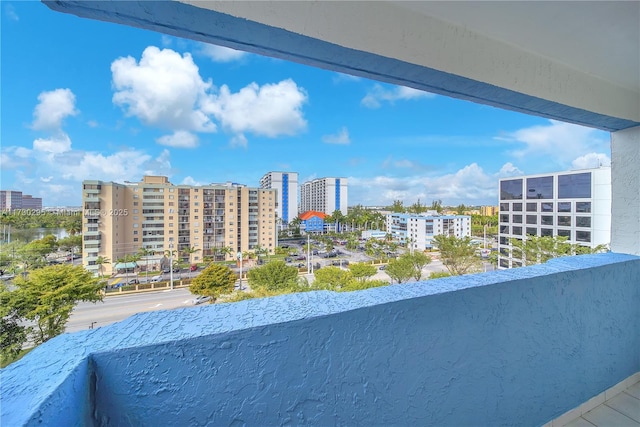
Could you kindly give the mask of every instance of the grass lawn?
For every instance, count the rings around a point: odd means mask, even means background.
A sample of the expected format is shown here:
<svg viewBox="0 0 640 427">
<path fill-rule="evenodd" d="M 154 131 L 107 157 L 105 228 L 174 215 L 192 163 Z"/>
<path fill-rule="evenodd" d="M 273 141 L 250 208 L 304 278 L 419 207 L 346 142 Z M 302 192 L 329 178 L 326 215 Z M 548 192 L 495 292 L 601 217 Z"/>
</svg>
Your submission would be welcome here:
<svg viewBox="0 0 640 427">
<path fill-rule="evenodd" d="M 20 359 L 29 352 L 35 348 L 34 346 L 33 348 L 25 349 L 20 352 L 14 359 L 2 357 L 0 357 L 0 368 L 4 368 L 10 364 Z"/>
</svg>

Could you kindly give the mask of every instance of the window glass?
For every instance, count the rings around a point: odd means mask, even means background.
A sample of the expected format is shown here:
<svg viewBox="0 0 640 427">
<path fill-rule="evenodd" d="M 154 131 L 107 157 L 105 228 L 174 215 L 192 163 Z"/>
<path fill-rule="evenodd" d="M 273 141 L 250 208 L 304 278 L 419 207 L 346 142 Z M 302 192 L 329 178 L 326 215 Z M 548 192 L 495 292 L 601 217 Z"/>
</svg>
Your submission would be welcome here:
<svg viewBox="0 0 640 427">
<path fill-rule="evenodd" d="M 576 217 L 576 226 L 579 227 L 591 227 L 591 217 Z"/>
<path fill-rule="evenodd" d="M 558 221 L 557 225 L 560 226 L 571 226 L 571 216 L 558 216 Z"/>
<path fill-rule="evenodd" d="M 510 227 L 506 225 L 502 225 L 501 227 L 500 225 L 500 233 L 503 234 L 509 234 L 510 230 Z"/>
<path fill-rule="evenodd" d="M 528 235 L 537 236 L 537 228 L 526 227 L 526 234 Z"/>
<path fill-rule="evenodd" d="M 576 202 L 576 212 L 581 213 L 590 213 L 591 211 L 591 202 Z"/>
<path fill-rule="evenodd" d="M 558 176 L 558 198 L 591 198 L 591 172 L 587 173 L 583 173 Z"/>
<path fill-rule="evenodd" d="M 541 211 L 544 212 L 553 212 L 553 202 L 545 202 L 541 203 Z"/>
<path fill-rule="evenodd" d="M 537 215 L 527 215 L 526 218 L 526 223 L 529 224 L 537 224 Z"/>
<path fill-rule="evenodd" d="M 521 224 L 522 222 L 522 215 L 512 215 L 512 222 L 515 223 Z"/>
<path fill-rule="evenodd" d="M 510 210 L 509 205 L 509 203 L 500 203 L 500 211 L 508 211 Z"/>
<path fill-rule="evenodd" d="M 501 258 L 500 261 L 500 266 L 505 268 L 509 268 L 509 263 L 508 259 Z"/>
<path fill-rule="evenodd" d="M 514 226 L 513 228 L 512 226 L 512 234 L 517 235 L 522 235 L 522 227 L 518 227 Z"/>
<path fill-rule="evenodd" d="M 527 203 L 526 206 L 526 211 L 529 212 L 537 212 L 537 203 Z"/>
<path fill-rule="evenodd" d="M 591 242 L 591 232 L 587 231 L 583 231 L 577 230 L 576 233 L 576 241 L 583 242 Z"/>
<path fill-rule="evenodd" d="M 552 229 L 542 228 L 540 230 L 540 234 L 542 237 L 549 236 L 553 236 L 553 231 Z"/>
<path fill-rule="evenodd" d="M 501 236 L 500 239 L 500 244 L 502 245 L 506 245 L 510 242 L 508 242 L 508 238 L 504 236 Z"/>
<path fill-rule="evenodd" d="M 544 225 L 552 225 L 554 224 L 553 217 L 554 216 L 541 216 L 541 224 Z"/>
<path fill-rule="evenodd" d="M 558 207 L 557 205 L 558 212 L 571 212 L 571 202 L 558 202 Z"/>
<path fill-rule="evenodd" d="M 571 238 L 571 230 L 558 230 L 557 233 L 557 235 L 563 237 L 568 237 L 570 240 Z"/>
<path fill-rule="evenodd" d="M 509 214 L 501 214 L 500 217 L 500 222 L 509 222 Z"/>
<path fill-rule="evenodd" d="M 512 210 L 515 211 L 521 212 L 522 210 L 522 203 L 513 203 Z"/>
<path fill-rule="evenodd" d="M 549 176 L 548 177 L 528 178 L 526 183 L 527 187 L 527 199 L 553 199 L 553 177 Z"/>
<path fill-rule="evenodd" d="M 500 196 L 501 200 L 511 200 L 522 199 L 523 183 L 523 179 L 515 179 L 513 180 L 506 180 L 500 182 Z"/>
</svg>

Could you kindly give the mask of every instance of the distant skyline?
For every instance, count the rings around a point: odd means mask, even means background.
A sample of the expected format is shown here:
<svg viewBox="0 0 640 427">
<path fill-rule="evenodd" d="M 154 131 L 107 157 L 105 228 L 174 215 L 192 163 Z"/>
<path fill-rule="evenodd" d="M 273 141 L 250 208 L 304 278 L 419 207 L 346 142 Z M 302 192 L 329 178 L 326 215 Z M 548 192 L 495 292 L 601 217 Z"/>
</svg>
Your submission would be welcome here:
<svg viewBox="0 0 640 427">
<path fill-rule="evenodd" d="M 0 185 L 3 190 L 18 190 L 42 198 L 45 206 L 81 205 L 81 180 L 140 181 L 145 174 L 167 175 L 172 183 L 195 185 L 230 181 L 255 186 L 267 171 L 297 171 L 300 183 L 320 177 L 348 177 L 349 205 L 389 205 L 398 198 L 407 205 L 442 200 L 445 205 L 497 205 L 498 178 L 610 165 L 609 133 L 305 66 L 123 26 L 85 19 L 52 11 L 40 2 L 1 2 L 2 63 Z"/>
</svg>

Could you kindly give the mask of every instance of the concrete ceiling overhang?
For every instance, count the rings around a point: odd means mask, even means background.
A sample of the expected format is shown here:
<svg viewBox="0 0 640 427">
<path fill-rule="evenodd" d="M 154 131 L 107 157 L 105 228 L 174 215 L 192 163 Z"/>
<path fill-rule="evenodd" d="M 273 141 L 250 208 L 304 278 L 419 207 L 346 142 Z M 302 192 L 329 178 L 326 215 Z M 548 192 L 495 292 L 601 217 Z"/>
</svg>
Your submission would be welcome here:
<svg viewBox="0 0 640 427">
<path fill-rule="evenodd" d="M 640 125 L 640 1 L 573 2 L 495 2 L 279 1 L 44 1 L 50 8 L 84 17 L 119 23 L 292 61 L 526 113 L 613 131 Z"/>
</svg>

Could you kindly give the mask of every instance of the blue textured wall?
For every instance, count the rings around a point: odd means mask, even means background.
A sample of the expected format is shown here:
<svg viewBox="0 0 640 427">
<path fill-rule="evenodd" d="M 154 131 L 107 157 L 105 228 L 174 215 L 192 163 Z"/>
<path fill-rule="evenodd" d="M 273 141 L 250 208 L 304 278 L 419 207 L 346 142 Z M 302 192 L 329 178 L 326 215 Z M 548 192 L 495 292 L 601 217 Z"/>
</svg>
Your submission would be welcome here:
<svg viewBox="0 0 640 427">
<path fill-rule="evenodd" d="M 87 414 L 96 414 L 96 425 L 355 425 L 541 425 L 640 370 L 640 258 L 615 253 L 554 260 L 541 266 L 377 288 L 353 293 L 314 292 L 229 304 L 138 314 L 119 324 L 53 339 L 2 371 L 2 425 L 88 425 Z"/>
</svg>

